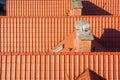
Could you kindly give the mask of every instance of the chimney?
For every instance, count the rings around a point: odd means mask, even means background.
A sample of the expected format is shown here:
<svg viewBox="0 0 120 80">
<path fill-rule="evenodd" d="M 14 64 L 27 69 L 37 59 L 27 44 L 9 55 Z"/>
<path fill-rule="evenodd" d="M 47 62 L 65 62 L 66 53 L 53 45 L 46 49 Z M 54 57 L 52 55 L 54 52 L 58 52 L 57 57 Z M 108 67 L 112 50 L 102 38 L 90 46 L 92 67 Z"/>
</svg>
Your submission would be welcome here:
<svg viewBox="0 0 120 80">
<path fill-rule="evenodd" d="M 82 12 L 82 8 L 83 8 L 81 0 L 72 0 L 72 9 L 70 11 L 69 16 L 81 16 Z"/>
<path fill-rule="evenodd" d="M 76 42 L 75 40 L 76 47 L 76 51 L 79 52 L 91 52 L 92 46 L 91 48 L 92 44 L 92 40 L 94 40 L 93 36 L 91 32 L 89 23 L 85 21 L 77 21 L 75 26 L 76 28 Z"/>
</svg>

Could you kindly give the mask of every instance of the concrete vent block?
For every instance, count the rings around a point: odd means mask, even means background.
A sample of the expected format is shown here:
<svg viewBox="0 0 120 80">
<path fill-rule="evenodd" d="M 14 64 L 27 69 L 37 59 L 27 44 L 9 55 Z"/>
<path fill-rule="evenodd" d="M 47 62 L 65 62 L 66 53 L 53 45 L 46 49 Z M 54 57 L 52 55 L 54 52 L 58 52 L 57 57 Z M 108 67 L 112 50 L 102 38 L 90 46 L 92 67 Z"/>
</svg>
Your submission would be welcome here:
<svg viewBox="0 0 120 80">
<path fill-rule="evenodd" d="M 90 29 L 90 24 L 86 21 L 77 21 L 75 26 L 76 28 L 76 35 L 79 40 L 94 40 L 93 36 Z"/>
<path fill-rule="evenodd" d="M 83 8 L 81 0 L 72 0 L 72 8 L 74 9 L 78 9 Z"/>
</svg>

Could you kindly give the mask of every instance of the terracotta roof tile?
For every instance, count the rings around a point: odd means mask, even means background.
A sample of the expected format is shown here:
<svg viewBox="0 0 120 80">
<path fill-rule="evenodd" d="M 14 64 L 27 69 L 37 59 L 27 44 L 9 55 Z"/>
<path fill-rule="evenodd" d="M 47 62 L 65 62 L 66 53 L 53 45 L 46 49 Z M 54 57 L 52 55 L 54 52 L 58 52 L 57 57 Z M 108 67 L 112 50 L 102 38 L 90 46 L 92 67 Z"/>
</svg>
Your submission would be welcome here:
<svg viewBox="0 0 120 80">
<path fill-rule="evenodd" d="M 58 18 L 17 18 L 11 17 L 13 18 L 1 18 L 1 39 L 2 37 L 1 42 L 1 46 L 2 50 L 0 51 L 4 52 L 8 51 L 9 52 L 25 52 L 23 51 L 31 52 L 35 51 L 36 52 L 41 52 L 46 51 L 46 52 L 48 51 L 56 45 L 66 37 L 73 31 L 72 27 L 71 26 L 68 30 L 67 28 L 68 28 L 66 21 L 63 21 L 67 19 L 62 18 L 56 19 Z M 5 48 L 3 51 L 3 44 Z M 5 42 L 2 41 L 6 40 L 5 41 Z M 8 45 L 9 47 L 6 46 Z M 5 36 L 3 36 L 4 34 Z M 6 37 L 7 37 L 7 38 L 4 38 Z M 7 39 L 8 38 L 8 42 Z M 11 50 L 10 48 L 11 46 Z M 14 50 L 13 48 L 14 46 Z M 51 24 L 52 23 L 54 24 Z M 22 39 L 23 38 L 25 39 Z M 7 43 L 9 44 L 6 44 Z M 36 44 L 33 44 L 34 43 Z"/>
<path fill-rule="evenodd" d="M 0 67 L 0 76 L 1 80 L 10 80 L 8 79 L 17 80 L 30 80 L 30 79 L 34 80 L 55 79 L 55 80 L 60 79 L 69 79 L 73 80 L 77 78 L 82 72 L 88 68 L 94 71 L 108 80 L 118 80 L 120 79 L 119 75 L 120 75 L 119 69 L 120 54 L 119 52 L 113 53 L 102 52 L 100 53 L 73 53 L 75 52 L 69 53 L 54 53 L 48 52 L 51 50 L 55 47 L 70 35 L 74 32 L 75 22 L 78 20 L 86 20 L 90 23 L 92 30 L 93 34 L 98 38 L 98 42 L 108 49 L 108 50 L 115 51 L 120 51 L 119 38 L 119 32 L 120 20 L 119 16 L 82 16 L 68 17 L 71 7 L 71 0 L 46 0 L 26 0 L 7 0 L 7 16 L 9 17 L 0 17 L 0 53 Z M 117 0 L 116 1 L 112 0 L 111 1 L 107 0 L 98 1 L 94 0 L 88 0 L 91 2 L 97 4 L 97 10 L 99 6 L 102 10 L 114 15 L 119 15 L 120 7 L 118 6 L 120 2 Z M 95 12 L 96 8 L 92 8 L 94 13 Z M 86 9 L 87 13 L 89 12 L 88 8 L 87 10 Z M 47 52 L 45 53 L 38 53 L 40 52 Z M 84 8 L 87 5 L 83 5 Z M 58 17 L 52 17 L 54 16 L 60 16 Z M 42 16 L 43 17 L 38 17 L 38 16 Z M 26 16 L 30 16 L 28 17 L 24 17 Z M 10 17 L 13 16 L 15 17 Z M 32 17 L 35 16 L 37 17 Z M 74 44 L 69 44 L 72 45 Z M 9 53 L 4 53 L 7 52 Z"/>
<path fill-rule="evenodd" d="M 21 79 L 24 80 L 25 80 L 25 69 L 26 71 L 25 64 L 27 67 L 26 62 L 25 56 L 21 56 L 21 64 L 22 68 L 21 66 L 21 71 L 22 75 L 21 73 Z"/>
<path fill-rule="evenodd" d="M 71 6 L 71 0 L 48 0 L 50 1 L 46 0 L 7 0 L 7 16 L 65 16 L 69 14 L 72 4 Z M 83 15 L 111 15 L 109 14 L 116 15 L 120 15 L 119 10 L 120 12 L 120 5 L 119 7 L 120 1 L 118 0 L 100 0 L 102 1 L 94 0 L 82 0 L 83 8 L 83 12 L 82 10 Z"/>
<path fill-rule="evenodd" d="M 0 71 L 1 76 L 1 80 L 14 79 L 22 80 L 29 79 L 65 79 L 72 79 L 72 80 L 77 78 L 81 73 L 88 68 L 92 70 L 97 73 L 97 74 L 102 76 L 108 80 L 118 80 L 120 79 L 119 74 L 120 74 L 119 69 L 120 53 L 107 53 L 101 52 L 103 53 L 79 53 L 75 54 L 73 53 L 69 53 L 70 55 L 64 53 L 64 55 L 60 55 L 56 53 L 57 55 L 52 54 L 46 55 L 17 55 L 19 54 L 13 55 L 0 55 L 0 65 L 1 73 Z"/>
<path fill-rule="evenodd" d="M 59 48 L 59 47 L 63 45 L 63 49 L 60 51 L 58 52 L 83 52 L 85 51 L 86 52 L 90 52 L 88 51 L 93 52 L 108 52 L 108 51 L 103 45 L 98 42 L 96 38 L 94 40 L 90 41 L 80 41 L 81 44 L 80 43 L 80 47 L 82 45 L 83 46 L 84 45 L 85 47 L 86 48 L 88 49 L 85 49 L 84 50 L 84 46 L 83 48 L 84 51 L 82 51 L 82 49 L 79 51 L 77 51 L 78 47 L 76 47 L 76 44 L 78 44 L 74 42 L 78 42 L 76 40 L 76 31 L 75 31 L 68 36 L 62 41 L 54 48 L 52 48 L 54 49 L 49 52 L 54 52 L 54 50 Z M 87 45 L 85 46 L 84 43 L 85 44 Z M 88 46 L 89 44 L 90 46 L 91 47 Z"/>
<path fill-rule="evenodd" d="M 93 71 L 89 69 L 87 69 L 82 73 L 80 74 L 76 80 L 107 80 Z"/>
<path fill-rule="evenodd" d="M 92 33 L 97 37 L 99 42 L 102 44 L 104 44 L 105 47 L 112 51 L 120 51 L 119 46 L 120 48 L 119 41 L 119 33 L 120 29 L 119 28 L 120 24 L 119 23 L 120 19 L 119 16 L 83 16 L 79 17 L 1 17 L 0 20 L 1 25 L 0 26 L 1 33 L 0 34 L 0 40 L 1 44 L 0 49 L 1 47 L 1 52 L 47 52 L 54 48 L 56 46 L 68 36 L 74 31 L 75 22 L 78 20 L 85 20 L 89 22 L 92 30 Z M 114 49 L 113 47 L 114 45 Z"/>
<path fill-rule="evenodd" d="M 7 7 L 7 16 L 64 16 L 68 15 L 69 12 L 71 8 L 71 0 L 7 0 L 7 5 L 6 3 Z"/>
</svg>

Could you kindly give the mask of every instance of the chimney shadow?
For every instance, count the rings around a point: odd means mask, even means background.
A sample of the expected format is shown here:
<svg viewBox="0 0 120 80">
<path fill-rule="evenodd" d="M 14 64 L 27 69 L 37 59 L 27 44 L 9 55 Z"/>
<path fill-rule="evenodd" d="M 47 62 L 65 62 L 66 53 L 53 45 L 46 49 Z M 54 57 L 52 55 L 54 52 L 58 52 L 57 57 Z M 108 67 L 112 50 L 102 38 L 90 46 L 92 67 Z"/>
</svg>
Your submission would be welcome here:
<svg viewBox="0 0 120 80">
<path fill-rule="evenodd" d="M 82 15 L 110 15 L 112 14 L 99 7 L 92 3 L 88 1 L 82 1 L 83 8 L 82 11 Z"/>
<path fill-rule="evenodd" d="M 120 52 L 120 32 L 118 30 L 114 29 L 104 29 L 104 32 L 101 37 L 99 41 L 103 46 L 107 48 L 107 50 L 109 50 L 111 52 Z"/>
</svg>

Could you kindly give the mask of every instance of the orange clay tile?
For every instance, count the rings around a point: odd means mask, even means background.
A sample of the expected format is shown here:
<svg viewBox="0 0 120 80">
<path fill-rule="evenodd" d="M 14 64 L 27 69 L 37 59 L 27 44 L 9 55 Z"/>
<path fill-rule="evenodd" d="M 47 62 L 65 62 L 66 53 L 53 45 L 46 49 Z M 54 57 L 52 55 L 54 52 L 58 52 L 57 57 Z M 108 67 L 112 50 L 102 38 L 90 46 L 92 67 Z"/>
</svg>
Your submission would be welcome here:
<svg viewBox="0 0 120 80">
<path fill-rule="evenodd" d="M 7 16 L 64 16 L 68 15 L 69 12 L 71 8 L 71 0 L 6 0 L 7 2 Z"/>
<path fill-rule="evenodd" d="M 119 35 L 120 27 L 119 29 L 120 23 L 120 17 L 118 16 L 82 16 L 80 17 L 0 17 L 0 31 L 1 29 L 0 36 L 0 48 L 1 52 L 48 52 L 58 45 L 61 42 L 73 32 L 74 32 L 75 28 L 75 22 L 79 20 L 85 20 L 89 22 L 93 35 L 99 39 L 98 41 L 103 45 L 108 48 L 110 49 L 108 50 L 120 51 L 119 46 L 120 48 L 119 41 L 120 37 Z M 113 47 L 114 45 L 114 49 Z"/>
<path fill-rule="evenodd" d="M 89 69 L 86 69 L 85 71 L 78 76 L 76 80 L 107 80 L 93 71 Z"/>
<path fill-rule="evenodd" d="M 7 16 L 64 16 L 68 15 L 71 9 L 72 9 L 71 6 L 71 0 L 6 0 L 7 2 Z M 119 7 L 120 1 L 118 0 L 81 0 L 83 5 L 83 12 L 82 10 L 83 15 L 110 15 L 120 15 L 120 5 Z"/>
<path fill-rule="evenodd" d="M 49 51 L 52 52 L 56 52 L 54 51 L 58 49 L 58 50 L 60 50 L 60 51 L 57 52 L 92 52 L 90 51 L 95 52 L 108 52 L 108 50 L 102 45 L 98 42 L 96 38 L 94 40 L 90 41 L 78 41 L 77 43 L 76 36 L 76 31 L 75 31 L 68 36 L 61 42 L 51 50 Z M 61 48 L 62 45 L 63 47 L 63 49 L 62 50 L 59 49 L 60 48 Z M 81 45 L 78 44 L 79 42 L 80 44 Z M 79 50 L 80 49 L 82 50 Z"/>
<path fill-rule="evenodd" d="M 120 68 L 120 52 L 113 53 L 107 52 L 100 52 L 94 53 L 90 52 L 86 53 L 75 53 L 74 50 L 69 52 L 68 48 L 74 48 L 73 42 L 75 38 L 75 25 L 76 21 L 81 20 L 85 20 L 89 22 L 91 27 L 92 33 L 94 34 L 95 40 L 92 44 L 98 50 L 107 50 L 103 47 L 105 47 L 110 51 L 120 51 L 119 38 L 120 38 L 119 34 L 120 28 L 119 29 L 120 23 L 120 5 L 119 7 L 120 1 L 118 0 L 99 0 L 101 1 L 95 0 L 82 0 L 83 6 L 83 10 L 79 9 L 73 10 L 71 8 L 71 0 L 7 0 L 7 17 L 0 17 L 0 73 L 0 79 L 3 80 L 49 80 L 47 79 L 56 80 L 74 80 L 78 78 L 87 68 L 95 72 L 99 75 L 108 80 L 119 80 Z M 55 53 L 49 52 L 63 42 L 67 44 L 64 51 L 60 53 Z M 98 12 L 95 14 L 102 13 L 98 15 L 118 15 L 116 16 L 77 16 L 80 12 L 84 15 L 94 14 L 89 12 Z M 97 77 L 97 76 L 91 74 L 92 76 Z M 72 43 L 71 41 L 69 38 L 72 38 Z M 72 14 L 72 16 L 68 15 Z"/>
<path fill-rule="evenodd" d="M 53 79 L 57 80 L 60 79 L 69 79 L 74 80 L 82 73 L 87 69 L 89 68 L 90 69 L 107 80 L 119 80 L 120 78 L 119 76 L 120 72 L 120 67 L 119 69 L 120 63 L 119 65 L 120 57 L 120 53 L 103 53 L 105 52 L 97 53 L 77 53 L 71 52 L 73 53 L 69 53 L 57 54 L 49 53 L 49 55 L 42 53 L 38 53 L 41 54 L 45 54 L 43 55 L 22 55 L 18 55 L 22 53 L 18 53 L 15 55 L 5 55 L 6 53 L 4 55 L 0 55 L 0 61 L 1 73 L 0 71 L 1 77 L 0 75 L 1 80 L 8 80 L 10 79 L 15 80 L 13 79 L 22 80 L 30 79 L 35 80 L 42 80 L 46 79 L 46 80 L 50 79 L 54 80 Z"/>
</svg>

